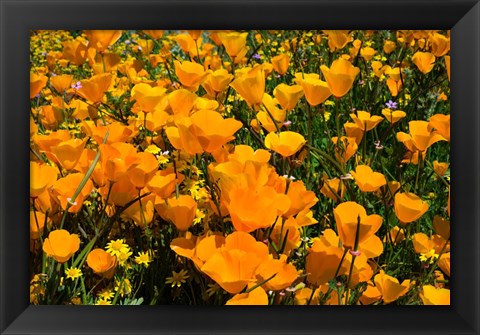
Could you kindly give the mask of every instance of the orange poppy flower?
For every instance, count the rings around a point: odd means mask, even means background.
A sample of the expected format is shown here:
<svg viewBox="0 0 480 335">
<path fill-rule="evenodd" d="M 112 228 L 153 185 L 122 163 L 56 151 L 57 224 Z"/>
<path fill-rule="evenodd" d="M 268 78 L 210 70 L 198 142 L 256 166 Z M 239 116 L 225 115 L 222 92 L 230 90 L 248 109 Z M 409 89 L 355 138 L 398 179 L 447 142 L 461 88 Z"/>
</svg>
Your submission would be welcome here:
<svg viewBox="0 0 480 335">
<path fill-rule="evenodd" d="M 105 250 L 98 248 L 91 250 L 87 257 L 87 265 L 97 274 L 107 279 L 111 279 L 115 272 L 117 261 L 116 257 L 108 253 Z"/>
<path fill-rule="evenodd" d="M 406 113 L 400 110 L 396 110 L 392 111 L 391 109 L 387 108 L 383 109 L 382 108 L 382 113 L 387 121 L 391 123 L 392 124 L 396 123 L 402 119 L 406 116 Z"/>
<path fill-rule="evenodd" d="M 424 201 L 416 195 L 412 193 L 402 193 L 400 192 L 395 195 L 394 204 L 395 214 L 402 224 L 406 224 L 414 221 L 418 219 L 426 213 L 429 208 L 428 203 Z"/>
<path fill-rule="evenodd" d="M 235 229 L 239 231 L 250 232 L 260 228 L 265 228 L 270 226 L 274 223 L 277 216 L 282 215 L 290 207 L 290 201 L 286 195 L 277 193 L 272 187 L 267 186 L 263 186 L 255 189 L 251 188 L 236 188 L 229 192 L 228 196 L 230 201 L 227 205 Z"/>
<path fill-rule="evenodd" d="M 232 118 L 224 119 L 219 112 L 209 110 L 199 110 L 191 116 L 192 129 L 194 134 L 204 151 L 211 152 L 218 150 L 225 144 L 235 138 L 233 135 L 242 127 L 242 123 Z"/>
<path fill-rule="evenodd" d="M 338 137 L 332 137 L 332 141 L 335 145 L 335 155 L 338 161 L 345 163 L 355 154 L 358 148 L 358 146 L 355 138 L 342 136 L 338 142 Z"/>
<path fill-rule="evenodd" d="M 438 265 L 440 268 L 446 275 L 450 277 L 450 252 L 446 253 L 443 253 L 438 262 Z"/>
<path fill-rule="evenodd" d="M 75 65 L 79 66 L 85 63 L 87 56 L 87 52 L 88 46 L 80 39 L 78 38 L 74 40 L 62 42 L 63 48 L 62 57 L 70 62 Z"/>
<path fill-rule="evenodd" d="M 120 38 L 122 34 L 122 30 L 86 30 L 85 33 L 89 41 L 88 46 L 95 49 L 100 52 L 104 52 L 108 47 L 112 45 Z"/>
<path fill-rule="evenodd" d="M 432 33 L 434 34 L 430 35 L 429 40 L 431 44 L 431 52 L 435 55 L 433 56 L 439 57 L 443 56 L 450 51 L 450 39 L 443 35 L 438 33 Z"/>
<path fill-rule="evenodd" d="M 35 98 L 46 85 L 48 80 L 48 77 L 42 74 L 39 74 L 32 72 L 30 74 L 30 99 L 31 99 Z"/>
<path fill-rule="evenodd" d="M 386 40 L 384 43 L 383 49 L 386 54 L 389 54 L 393 52 L 396 48 L 396 44 L 395 42 L 390 40 Z"/>
<path fill-rule="evenodd" d="M 380 273 L 375 276 L 374 280 L 376 287 L 382 295 L 384 303 L 388 304 L 396 300 L 407 293 L 410 287 L 410 280 L 404 280 L 401 285 L 397 279 L 388 275 L 381 269 Z"/>
<path fill-rule="evenodd" d="M 99 149 L 101 154 L 100 159 L 101 165 L 105 178 L 111 182 L 115 182 L 121 179 L 126 174 L 129 169 L 140 163 L 141 157 L 137 155 L 137 151 L 133 145 L 119 142 L 112 144 L 100 144 Z"/>
<path fill-rule="evenodd" d="M 143 30 L 143 32 L 157 40 L 160 40 L 162 37 L 164 33 L 164 30 Z"/>
<path fill-rule="evenodd" d="M 186 117 L 190 116 L 190 114 L 194 106 L 197 99 L 198 98 L 196 94 L 184 89 L 179 89 L 168 94 L 168 103 L 175 117 Z"/>
<path fill-rule="evenodd" d="M 136 155 L 138 164 L 133 165 L 126 171 L 127 175 L 131 182 L 137 189 L 141 189 L 145 187 L 149 181 L 153 178 L 158 169 L 159 163 L 155 156 L 148 152 L 138 152 Z"/>
<path fill-rule="evenodd" d="M 418 51 L 412 56 L 412 60 L 413 62 L 422 73 L 425 74 L 429 73 L 433 68 L 434 67 L 436 58 L 435 58 L 434 54 L 427 52 L 422 52 Z"/>
<path fill-rule="evenodd" d="M 57 179 L 58 173 L 58 169 L 45 164 L 40 164 L 36 162 L 30 162 L 30 197 L 35 198 L 37 197 L 54 184 Z"/>
<path fill-rule="evenodd" d="M 58 75 L 50 78 L 50 82 L 51 84 L 55 89 L 58 93 L 62 94 L 66 91 L 71 88 L 71 86 L 73 79 L 73 75 Z"/>
<path fill-rule="evenodd" d="M 373 115 L 372 117 L 371 114 L 365 111 L 357 111 L 357 114 L 351 113 L 350 116 L 353 120 L 357 126 L 365 131 L 369 131 L 378 125 L 383 119 L 381 116 Z"/>
<path fill-rule="evenodd" d="M 59 202 L 63 210 L 65 210 L 69 204 L 70 206 L 68 211 L 72 213 L 77 213 L 80 209 L 82 205 L 85 198 L 89 196 L 93 189 L 93 182 L 89 179 L 85 184 L 81 191 L 78 195 L 74 202 L 71 199 L 83 179 L 85 175 L 81 173 L 73 173 L 59 179 L 53 184 L 52 189 L 52 194 L 54 198 Z"/>
<path fill-rule="evenodd" d="M 185 88 L 194 92 L 198 90 L 199 85 L 205 80 L 210 73 L 210 71 L 206 71 L 202 65 L 192 62 L 186 61 L 180 62 L 175 60 L 174 62 L 175 70 L 176 74 L 179 79 L 181 83 Z"/>
<path fill-rule="evenodd" d="M 299 151 L 303 146 L 306 142 L 305 138 L 300 134 L 296 132 L 289 131 L 285 131 L 278 134 L 273 132 L 269 133 L 265 138 L 265 146 L 270 149 L 278 153 L 284 157 L 288 157 L 293 155 Z"/>
<path fill-rule="evenodd" d="M 347 30 L 323 30 L 323 32 L 327 34 L 328 38 L 328 44 L 331 51 L 334 51 L 342 49 L 351 41 L 352 34 Z"/>
<path fill-rule="evenodd" d="M 356 167 L 356 171 L 349 171 L 355 180 L 356 183 L 362 192 L 373 192 L 378 190 L 381 186 L 386 185 L 386 180 L 384 175 L 378 172 L 374 172 L 369 166 L 365 165 L 359 165 Z"/>
<path fill-rule="evenodd" d="M 224 305 L 268 305 L 268 297 L 265 291 L 262 287 L 256 287 L 252 292 L 246 293 L 237 294 L 227 301 Z M 253 284 L 251 284 L 247 287 L 253 287 Z"/>
<path fill-rule="evenodd" d="M 427 121 L 409 121 L 409 127 L 410 135 L 403 132 L 397 132 L 397 140 L 403 143 L 408 150 L 412 152 L 421 151 L 419 152 L 424 152 L 433 144 L 437 142 L 445 139 L 443 136 L 433 131 L 432 130 Z"/>
<path fill-rule="evenodd" d="M 325 81 L 319 79 L 319 75 L 315 74 L 306 74 L 303 79 L 297 75 L 297 80 L 302 87 L 307 101 L 311 106 L 316 106 L 322 103 L 330 97 L 332 93 L 328 85 Z"/>
<path fill-rule="evenodd" d="M 437 134 L 443 137 L 445 140 L 450 141 L 450 115 L 440 114 L 434 114 L 430 119 L 429 124 L 428 122 L 429 128 L 435 129 L 433 134 Z"/>
<path fill-rule="evenodd" d="M 149 113 L 153 112 L 163 99 L 165 95 L 166 89 L 159 86 L 153 87 L 145 83 L 141 83 L 134 86 L 131 91 L 131 99 L 135 101 L 134 109 L 142 110 L 145 113 Z"/>
<path fill-rule="evenodd" d="M 81 156 L 88 138 L 82 139 L 71 139 L 67 141 L 51 146 L 51 154 L 55 155 L 57 161 L 64 169 L 69 170 L 74 169 L 78 162 Z"/>
<path fill-rule="evenodd" d="M 364 207 L 355 202 L 349 201 L 339 204 L 334 210 L 334 215 L 338 231 L 338 235 L 343 245 L 347 248 L 353 248 L 356 242 L 360 245 L 376 233 L 382 224 L 382 217 L 376 214 L 367 215 Z M 358 241 L 355 242 L 356 236 L 358 234 Z M 360 232 L 356 232 L 358 228 Z"/>
<path fill-rule="evenodd" d="M 272 57 L 271 62 L 273 67 L 275 71 L 281 75 L 285 75 L 287 72 L 289 66 L 290 58 L 287 54 L 283 54 Z"/>
<path fill-rule="evenodd" d="M 229 85 L 233 78 L 233 76 L 227 70 L 223 69 L 219 69 L 209 74 L 205 81 L 201 84 L 205 89 L 210 96 L 215 97 L 220 93 L 227 89 Z"/>
<path fill-rule="evenodd" d="M 419 295 L 424 305 L 450 305 L 450 290 L 443 288 L 436 288 L 431 285 L 422 285 L 422 291 Z"/>
<path fill-rule="evenodd" d="M 221 32 L 217 34 L 226 51 L 229 56 L 233 59 L 239 55 L 246 45 L 246 41 L 248 34 L 247 32 L 242 33 L 238 32 Z"/>
<path fill-rule="evenodd" d="M 169 199 L 167 205 L 166 214 L 169 220 L 175 225 L 178 230 L 182 231 L 186 231 L 192 224 L 195 217 L 197 208 L 197 204 L 191 196 L 187 195 L 181 195 L 177 198 L 173 197 Z"/>
<path fill-rule="evenodd" d="M 77 94 L 82 97 L 94 104 L 101 102 L 106 92 L 110 87 L 112 83 L 112 75 L 108 73 L 95 75 L 88 79 L 82 80 L 80 82 L 81 87 L 76 90 Z"/>
<path fill-rule="evenodd" d="M 320 190 L 320 193 L 334 201 L 337 201 L 343 199 L 346 189 L 344 182 L 340 179 L 338 178 L 328 179 L 328 177 L 325 173 L 322 177 L 323 182 L 322 186 Z"/>
<path fill-rule="evenodd" d="M 278 102 L 279 102 L 283 109 L 287 110 L 291 110 L 295 107 L 298 102 L 298 100 L 302 97 L 304 93 L 302 87 L 299 85 L 294 85 L 290 86 L 282 83 L 277 86 L 274 90 L 274 95 Z"/>
<path fill-rule="evenodd" d="M 339 58 L 333 62 L 330 68 L 324 65 L 321 66 L 321 70 L 325 78 L 332 93 L 335 97 L 339 98 L 347 94 L 350 89 L 351 88 L 356 77 L 360 71 L 359 67 L 354 67 L 350 62 L 342 58 Z"/>
<path fill-rule="evenodd" d="M 265 90 L 265 76 L 264 71 L 262 67 L 257 67 L 244 74 L 240 77 L 234 80 L 230 85 L 232 87 L 237 91 L 250 107 L 257 106 L 262 104 L 263 97 Z"/>
<path fill-rule="evenodd" d="M 44 241 L 43 246 L 43 250 L 47 256 L 52 257 L 59 263 L 64 263 L 69 260 L 74 253 L 79 250 L 80 244 L 80 240 L 77 234 L 71 234 L 66 230 L 60 229 L 51 231 L 48 236 Z"/>
<path fill-rule="evenodd" d="M 298 273 L 295 267 L 291 264 L 287 262 L 287 255 L 281 255 L 279 259 L 275 259 L 270 255 L 268 259 L 261 263 L 256 270 L 255 274 L 256 274 L 258 282 L 261 282 L 269 278 L 273 275 L 276 274 L 273 278 L 266 282 L 263 286 L 266 290 L 272 290 L 276 291 L 284 289 L 290 286 L 298 277 Z"/>
</svg>

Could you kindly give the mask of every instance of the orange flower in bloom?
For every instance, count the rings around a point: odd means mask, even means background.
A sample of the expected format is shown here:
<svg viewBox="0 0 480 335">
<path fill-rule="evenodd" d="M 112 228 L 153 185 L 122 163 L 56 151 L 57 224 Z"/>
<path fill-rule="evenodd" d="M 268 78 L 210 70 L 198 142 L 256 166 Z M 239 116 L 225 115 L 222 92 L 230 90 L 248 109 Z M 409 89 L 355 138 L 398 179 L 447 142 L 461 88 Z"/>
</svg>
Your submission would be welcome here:
<svg viewBox="0 0 480 335">
<path fill-rule="evenodd" d="M 30 162 L 30 197 L 35 198 L 37 197 L 54 184 L 57 179 L 58 169 L 52 167 L 45 164 L 40 164 L 36 162 Z"/>
<path fill-rule="evenodd" d="M 403 132 L 397 132 L 397 139 L 404 144 L 407 149 L 411 152 L 418 152 L 416 151 L 424 152 L 433 144 L 437 142 L 445 139 L 443 136 L 433 131 L 432 130 L 427 121 L 409 121 L 409 127 L 410 135 Z"/>
<path fill-rule="evenodd" d="M 282 54 L 274 57 L 272 57 L 271 62 L 273 67 L 275 71 L 281 75 L 285 75 L 287 72 L 289 66 L 290 58 L 287 54 Z"/>
<path fill-rule="evenodd" d="M 194 106 L 197 99 L 197 95 L 187 90 L 183 89 L 180 89 L 173 92 L 168 95 L 168 103 L 175 117 L 186 117 L 190 116 L 190 113 Z"/>
<path fill-rule="evenodd" d="M 159 164 L 158 161 L 154 155 L 148 152 L 140 152 L 136 154 L 138 163 L 129 168 L 127 172 L 127 176 L 129 177 L 130 181 L 137 189 L 141 189 L 145 187 L 148 182 L 152 179 L 158 169 Z"/>
<path fill-rule="evenodd" d="M 350 42 L 352 35 L 348 30 L 323 30 L 323 32 L 327 34 L 328 38 L 328 44 L 330 48 L 331 51 L 334 51 L 339 50 L 344 48 L 348 42 Z"/>
<path fill-rule="evenodd" d="M 393 245 L 396 245 L 400 243 L 405 240 L 405 235 L 404 230 L 397 226 L 396 226 L 392 228 L 389 233 L 390 237 L 391 242 L 392 240 Z M 388 239 L 389 238 L 385 237 L 384 241 L 385 243 Z"/>
<path fill-rule="evenodd" d="M 343 248 L 339 247 L 339 239 L 332 229 L 326 229 L 321 237 L 315 240 L 311 248 L 308 249 L 308 253 L 306 259 L 306 269 L 308 282 L 319 285 L 326 283 L 333 278 L 341 262 L 343 252 Z M 343 273 L 346 269 L 345 264 L 342 262 L 341 268 L 339 270 L 337 275 Z"/>
<path fill-rule="evenodd" d="M 365 131 L 369 131 L 378 125 L 383 119 L 381 116 L 373 115 L 372 117 L 371 114 L 365 111 L 357 111 L 357 114 L 351 113 L 350 116 L 353 120 L 357 126 Z"/>
<path fill-rule="evenodd" d="M 314 206 L 318 201 L 318 200 L 314 192 L 307 190 L 302 180 L 290 182 L 287 194 L 291 202 L 290 207 L 284 215 L 285 217 L 289 217 L 297 214 L 304 209 L 308 209 Z"/>
<path fill-rule="evenodd" d="M 434 55 L 434 56 L 439 57 L 444 56 L 450 49 L 450 39 L 443 35 L 438 33 L 433 33 L 429 38 L 430 43 L 431 41 L 431 50 Z"/>
<path fill-rule="evenodd" d="M 384 43 L 383 49 L 386 54 L 390 54 L 391 53 L 395 50 L 396 46 L 395 42 L 390 40 L 386 40 Z"/>
<path fill-rule="evenodd" d="M 288 157 L 293 155 L 299 151 L 303 146 L 306 142 L 305 138 L 300 134 L 295 132 L 289 131 L 285 131 L 278 134 L 273 132 L 269 133 L 265 138 L 265 146 L 270 149 L 280 154 L 284 157 Z"/>
<path fill-rule="evenodd" d="M 50 78 L 50 82 L 55 89 L 58 93 L 62 94 L 66 91 L 71 88 L 71 86 L 73 79 L 73 75 L 58 75 Z"/>
<path fill-rule="evenodd" d="M 82 130 L 88 135 L 93 137 L 98 144 L 103 143 L 107 132 L 109 133 L 106 144 L 114 144 L 118 142 L 127 142 L 134 137 L 139 132 L 134 130 L 132 126 L 126 126 L 118 122 L 114 122 L 110 124 L 106 125 L 101 125 L 95 126 L 95 122 L 86 120 L 82 122 Z"/>
<path fill-rule="evenodd" d="M 176 60 L 174 62 L 175 70 L 176 74 L 179 79 L 181 83 L 185 88 L 194 92 L 198 90 L 199 85 L 206 79 L 210 72 L 211 71 L 206 71 L 202 65 L 192 62 L 186 61 L 180 62 Z"/>
<path fill-rule="evenodd" d="M 330 68 L 324 65 L 321 66 L 321 70 L 325 78 L 332 93 L 335 97 L 339 98 L 347 94 L 350 89 L 351 88 L 356 77 L 360 71 L 359 67 L 354 67 L 350 62 L 342 58 L 339 58 L 333 62 Z"/>
<path fill-rule="evenodd" d="M 399 121 L 405 117 L 406 115 L 406 113 L 400 110 L 396 110 L 392 111 L 391 109 L 387 108 L 383 109 L 382 108 L 382 113 L 387 121 L 393 124 Z"/>
<path fill-rule="evenodd" d="M 429 123 L 429 127 L 435 129 L 434 133 L 439 135 L 443 137 L 445 140 L 450 141 L 450 115 L 438 114 L 434 114 L 430 119 Z"/>
<path fill-rule="evenodd" d="M 164 30 L 143 30 L 143 32 L 144 32 L 151 37 L 152 37 L 157 40 L 160 40 L 162 37 L 164 33 Z"/>
<path fill-rule="evenodd" d="M 375 276 L 374 281 L 377 288 L 380 292 L 382 294 L 383 300 L 387 304 L 392 302 L 396 300 L 400 297 L 404 295 L 408 292 L 410 285 L 410 280 L 404 280 L 401 285 L 397 279 L 388 275 L 381 269 L 380 273 Z"/>
<path fill-rule="evenodd" d="M 121 179 L 127 172 L 130 169 L 134 166 L 140 163 L 141 157 L 137 156 L 137 151 L 132 144 L 118 142 L 120 143 L 108 144 L 101 144 L 99 148 L 101 155 L 100 161 L 106 179 L 112 182 L 115 182 Z"/>
<path fill-rule="evenodd" d="M 450 252 L 446 253 L 443 253 L 438 262 L 438 265 L 440 268 L 446 275 L 450 277 Z"/>
<path fill-rule="evenodd" d="M 230 85 L 232 87 L 236 90 L 247 103 L 250 107 L 263 104 L 262 102 L 265 90 L 265 78 L 264 71 L 262 67 L 257 67 L 244 74 L 240 77 L 234 80 Z"/>
<path fill-rule="evenodd" d="M 431 285 L 422 285 L 422 291 L 419 295 L 424 305 L 450 305 L 450 290 L 443 288 L 436 288 Z"/>
<path fill-rule="evenodd" d="M 394 203 L 395 214 L 402 224 L 406 224 L 414 221 L 418 219 L 426 213 L 429 208 L 428 203 L 424 201 L 419 197 L 412 193 L 399 193 L 395 194 Z"/>
<path fill-rule="evenodd" d="M 47 256 L 52 257 L 59 263 L 64 263 L 69 260 L 74 253 L 79 250 L 80 244 L 80 240 L 77 234 L 70 234 L 67 230 L 59 229 L 50 232 L 48 236 L 44 241 L 43 246 L 43 250 Z"/>
<path fill-rule="evenodd" d="M 37 74 L 31 71 L 30 76 L 30 99 L 31 99 L 35 98 L 46 85 L 48 80 L 48 77 L 42 74 Z"/>
<path fill-rule="evenodd" d="M 116 257 L 108 253 L 105 250 L 98 248 L 91 250 L 87 257 L 87 265 L 97 274 L 107 279 L 111 279 L 114 274 L 117 262 Z"/>
<path fill-rule="evenodd" d="M 312 106 L 316 106 L 322 103 L 330 97 L 332 93 L 327 82 L 323 81 L 319 79 L 319 75 L 315 74 L 306 74 L 303 78 L 296 76 L 299 83 L 302 87 L 304 91 L 307 102 Z"/>
<path fill-rule="evenodd" d="M 426 234 L 422 233 L 415 233 L 412 238 L 412 240 L 415 252 L 420 254 L 429 252 L 432 248 L 434 250 L 435 242 L 430 239 Z"/>
<path fill-rule="evenodd" d="M 134 86 L 131 91 L 131 99 L 135 101 L 134 109 L 140 110 L 146 113 L 150 113 L 153 112 L 163 99 L 165 95 L 166 89 L 158 86 L 154 87 L 144 83 L 141 83 Z"/>
<path fill-rule="evenodd" d="M 290 205 L 290 199 L 284 194 L 278 194 L 272 187 L 266 186 L 255 188 L 237 188 L 229 192 L 228 196 L 230 201 L 227 205 L 235 229 L 239 231 L 250 232 L 260 228 L 266 228 L 271 226 L 275 221 L 277 216 L 281 215 L 287 211 Z"/>
<path fill-rule="evenodd" d="M 81 80 L 80 83 L 81 87 L 76 91 L 78 95 L 95 104 L 101 102 L 104 96 L 106 91 L 109 89 L 112 82 L 112 75 L 108 73 L 100 74 L 93 76 L 89 79 Z"/>
<path fill-rule="evenodd" d="M 342 136 L 338 142 L 338 137 L 332 137 L 332 141 L 335 145 L 335 153 L 337 160 L 341 161 L 342 163 L 346 163 L 356 152 L 358 148 L 358 146 L 355 138 Z"/>
<path fill-rule="evenodd" d="M 73 195 L 83 179 L 85 175 L 81 173 L 74 173 L 59 179 L 53 184 L 52 189 L 52 194 L 55 199 L 59 202 L 61 206 L 64 210 L 70 205 L 68 212 L 75 213 L 79 211 L 82 205 L 85 198 L 89 196 L 93 189 L 93 182 L 89 179 L 85 184 L 81 191 L 78 195 L 76 199 L 72 200 Z"/>
<path fill-rule="evenodd" d="M 274 95 L 284 110 L 289 110 L 287 111 L 294 109 L 298 101 L 304 94 L 302 87 L 298 85 L 294 85 L 290 86 L 282 83 L 277 86 L 274 90 Z"/>
<path fill-rule="evenodd" d="M 435 215 L 433 221 L 433 227 L 436 233 L 446 240 L 446 239 L 450 238 L 450 222 L 451 221 L 443 219 L 440 215 Z"/>
<path fill-rule="evenodd" d="M 247 233 L 241 232 L 234 232 L 226 237 L 224 246 L 213 253 L 208 252 L 209 256 L 205 263 L 201 268 L 202 271 L 214 280 L 224 289 L 230 293 L 234 294 L 240 292 L 249 283 L 256 281 L 254 277 L 255 272 L 258 266 L 268 258 L 268 249 L 265 244 L 257 241 L 252 236 Z"/>
<path fill-rule="evenodd" d="M 370 47 L 365 47 L 360 50 L 360 54 L 366 61 L 370 61 L 374 56 L 376 53 L 375 49 L 374 49 Z"/>
<path fill-rule="evenodd" d="M 85 33 L 89 41 L 88 46 L 95 49 L 100 52 L 104 52 L 108 47 L 112 45 L 120 38 L 122 34 L 122 30 L 86 30 Z"/>
<path fill-rule="evenodd" d="M 63 51 L 62 56 L 65 59 L 69 61 L 73 64 L 79 66 L 83 64 L 86 60 L 87 56 L 87 51 L 88 47 L 83 41 L 78 38 L 75 40 L 62 42 L 63 47 Z"/>
<path fill-rule="evenodd" d="M 202 84 L 202 85 L 210 96 L 214 97 L 225 90 L 233 79 L 233 75 L 229 74 L 227 70 L 223 69 L 220 69 L 210 73 L 206 79 Z"/>
<path fill-rule="evenodd" d="M 355 142 L 356 142 L 358 146 L 361 142 L 363 138 L 364 134 L 364 129 L 361 128 L 356 124 L 352 122 L 345 122 L 344 124 L 344 128 L 347 135 L 347 137 L 355 138 Z"/>
<path fill-rule="evenodd" d="M 367 215 L 364 207 L 355 202 L 349 201 L 339 204 L 334 210 L 334 214 L 337 225 L 339 237 L 343 244 L 347 248 L 353 248 L 355 244 L 356 235 L 358 235 L 357 245 L 368 239 L 376 233 L 382 224 L 382 219 L 378 214 Z M 356 232 L 358 228 L 360 232 Z"/>
<path fill-rule="evenodd" d="M 291 217 L 284 219 L 283 217 L 278 219 L 270 234 L 269 239 L 278 247 L 285 243 L 284 245 L 283 254 L 288 255 L 292 252 L 291 251 L 299 247 L 301 242 L 300 230 L 301 228 L 299 225 L 297 218 Z M 273 246 L 271 249 L 273 253 Z"/>
<path fill-rule="evenodd" d="M 154 214 L 154 209 L 155 195 L 151 194 L 146 196 L 141 199 L 141 207 L 139 201 L 136 201 L 122 212 L 122 218 L 126 218 L 132 220 L 138 227 L 144 228 L 152 222 Z"/>
<path fill-rule="evenodd" d="M 173 198 L 168 199 L 167 209 L 166 211 L 168 219 L 171 220 L 178 230 L 182 231 L 186 231 L 192 224 L 196 214 L 197 207 L 197 203 L 191 196 L 187 195 L 181 195 L 177 198 L 173 197 Z"/>
<path fill-rule="evenodd" d="M 369 305 L 380 300 L 381 298 L 381 294 L 379 290 L 371 283 L 369 282 L 366 289 L 362 294 L 362 295 L 359 299 L 362 304 L 365 305 Z"/>
<path fill-rule="evenodd" d="M 378 172 L 374 172 L 369 166 L 365 165 L 359 165 L 356 167 L 356 171 L 350 171 L 350 172 L 354 178 L 357 185 L 362 192 L 373 192 L 378 190 L 381 186 L 386 185 L 386 180 L 384 175 Z"/>
<path fill-rule="evenodd" d="M 433 168 L 435 172 L 438 176 L 443 176 L 448 170 L 449 164 L 444 162 L 438 162 L 436 159 L 433 163 Z"/>
<path fill-rule="evenodd" d="M 450 56 L 445 56 L 444 59 L 445 60 L 445 64 L 447 72 L 448 79 L 450 82 Z"/>
<path fill-rule="evenodd" d="M 268 297 L 265 291 L 262 287 L 256 287 L 252 292 L 246 293 L 237 294 L 226 302 L 225 305 L 268 305 Z M 255 285 L 251 284 L 247 287 L 251 288 Z"/>
<path fill-rule="evenodd" d="M 273 290 L 275 291 L 284 289 L 290 286 L 298 277 L 298 273 L 295 267 L 291 264 L 287 263 L 287 255 L 281 255 L 280 259 L 274 259 L 270 254 L 269 258 L 260 264 L 255 273 L 257 277 L 258 282 L 261 282 L 269 278 L 276 273 L 276 275 L 262 286 L 267 290 Z"/>
<path fill-rule="evenodd" d="M 242 33 L 236 32 L 221 32 L 217 34 L 223 45 L 228 55 L 233 59 L 239 55 L 242 50 L 246 45 L 246 41 L 248 34 L 247 32 Z"/>
<path fill-rule="evenodd" d="M 67 141 L 51 146 L 51 154 L 55 155 L 57 161 L 64 169 L 69 170 L 73 169 L 77 164 L 84 149 L 87 139 L 71 139 Z"/>
<path fill-rule="evenodd" d="M 181 181 L 177 179 L 176 174 L 172 171 L 166 170 L 162 170 L 156 172 L 152 179 L 148 183 L 147 188 L 153 192 L 158 196 L 163 199 L 167 199 L 175 190 L 175 185 L 181 183 Z"/>
<path fill-rule="evenodd" d="M 417 52 L 412 56 L 412 60 L 419 70 L 424 74 L 426 74 L 430 72 L 433 68 L 435 64 L 435 57 L 432 53 L 426 52 L 419 52 L 421 51 Z"/>
<path fill-rule="evenodd" d="M 232 118 L 224 119 L 219 112 L 208 110 L 201 110 L 191 115 L 192 131 L 203 149 L 207 152 L 213 152 L 221 148 L 225 144 L 235 138 L 233 135 L 242 127 L 242 123 Z"/>
<path fill-rule="evenodd" d="M 277 127 L 281 127 L 286 118 L 286 111 L 278 107 L 278 101 L 276 98 L 272 98 L 269 94 L 265 93 L 262 101 L 263 104 L 260 108 L 260 112 L 257 113 L 257 118 L 260 122 L 263 128 L 270 132 L 276 131 Z M 252 123 L 258 121 L 252 119 Z M 276 127 L 275 122 L 277 125 Z"/>
<path fill-rule="evenodd" d="M 340 179 L 338 178 L 328 179 L 328 177 L 325 173 L 322 178 L 323 182 L 323 184 L 320 190 L 320 193 L 334 201 L 337 201 L 343 199 L 346 189 L 344 182 Z"/>
</svg>

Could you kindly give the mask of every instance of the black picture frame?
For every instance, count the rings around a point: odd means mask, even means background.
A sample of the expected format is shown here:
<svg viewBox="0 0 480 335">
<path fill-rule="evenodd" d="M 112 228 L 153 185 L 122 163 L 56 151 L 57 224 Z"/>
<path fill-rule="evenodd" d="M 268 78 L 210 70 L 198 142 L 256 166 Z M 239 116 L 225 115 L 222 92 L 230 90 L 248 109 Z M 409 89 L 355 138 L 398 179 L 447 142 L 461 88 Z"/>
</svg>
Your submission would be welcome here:
<svg viewBox="0 0 480 335">
<path fill-rule="evenodd" d="M 0 219 L 0 333 L 5 334 L 216 334 L 433 334 L 480 334 L 479 292 L 480 222 L 479 218 L 480 160 L 480 4 L 473 0 L 390 1 L 366 0 L 303 0 L 215 1 L 211 0 L 141 1 L 0 0 L 0 63 Z M 108 307 L 88 306 L 29 306 L 28 241 L 28 200 L 29 78 L 29 29 L 97 29 L 370 29 L 451 29 L 452 83 L 451 105 L 452 115 L 451 166 L 452 186 L 451 195 L 453 267 L 451 280 L 452 306 L 433 306 L 291 307 L 276 306 L 264 307 L 207 307 L 167 306 Z"/>
</svg>

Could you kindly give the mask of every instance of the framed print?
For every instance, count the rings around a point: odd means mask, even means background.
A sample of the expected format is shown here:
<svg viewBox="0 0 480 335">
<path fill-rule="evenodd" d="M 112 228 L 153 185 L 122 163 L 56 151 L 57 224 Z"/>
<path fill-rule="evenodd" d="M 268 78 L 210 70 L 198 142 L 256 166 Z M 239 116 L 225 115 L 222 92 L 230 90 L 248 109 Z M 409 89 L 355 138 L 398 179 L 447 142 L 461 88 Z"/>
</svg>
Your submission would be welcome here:
<svg viewBox="0 0 480 335">
<path fill-rule="evenodd" d="M 1 267 L 0 333 L 4 334 L 77 333 L 188 334 L 350 333 L 479 334 L 478 245 L 479 157 L 480 6 L 477 1 L 382 2 L 378 1 L 176 1 L 1 1 L 0 213 Z"/>
</svg>

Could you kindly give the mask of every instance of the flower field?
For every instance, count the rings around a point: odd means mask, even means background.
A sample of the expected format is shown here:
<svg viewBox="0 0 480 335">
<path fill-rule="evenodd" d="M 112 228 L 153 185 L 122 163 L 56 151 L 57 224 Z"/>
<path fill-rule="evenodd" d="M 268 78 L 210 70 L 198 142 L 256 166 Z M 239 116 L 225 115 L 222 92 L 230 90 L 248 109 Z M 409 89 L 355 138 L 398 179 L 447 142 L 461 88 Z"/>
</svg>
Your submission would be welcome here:
<svg viewBox="0 0 480 335">
<path fill-rule="evenodd" d="M 35 304 L 87 305 L 445 305 L 450 305 L 450 35 L 449 31 L 270 31 L 166 31 L 85 31 L 32 31 L 30 38 L 30 303 Z"/>
</svg>

